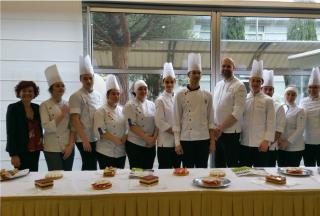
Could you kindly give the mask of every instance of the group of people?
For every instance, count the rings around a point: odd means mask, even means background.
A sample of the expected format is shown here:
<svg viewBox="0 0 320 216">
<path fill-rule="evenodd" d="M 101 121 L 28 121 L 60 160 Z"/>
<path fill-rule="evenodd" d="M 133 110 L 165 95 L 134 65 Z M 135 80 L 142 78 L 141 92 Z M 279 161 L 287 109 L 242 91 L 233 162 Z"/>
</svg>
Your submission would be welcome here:
<svg viewBox="0 0 320 216">
<path fill-rule="evenodd" d="M 82 159 L 82 170 L 96 170 L 98 163 L 101 170 L 108 166 L 124 168 L 127 156 L 131 168 L 152 169 L 157 154 L 159 168 L 176 168 L 182 166 L 190 168 L 207 168 L 210 153 L 214 153 L 215 167 L 254 166 L 258 167 L 275 166 L 299 166 L 302 157 L 306 166 L 320 166 L 320 74 L 318 68 L 313 68 L 308 85 L 308 97 L 304 98 L 298 107 L 296 100 L 299 90 L 294 86 L 288 86 L 284 93 L 285 105 L 273 98 L 274 88 L 273 71 L 264 70 L 262 61 L 253 61 L 249 82 L 250 90 L 248 95 L 244 84 L 234 75 L 235 63 L 231 58 L 223 59 L 221 67 L 222 80 L 215 86 L 214 95 L 200 87 L 202 71 L 200 54 L 190 53 L 188 57 L 188 85 L 175 94 L 174 89 L 176 81 L 172 63 L 164 63 L 162 82 L 164 89 L 154 103 L 148 99 L 148 85 L 142 80 L 135 80 L 132 90 L 133 99 L 128 101 L 123 108 L 119 102 L 122 91 L 116 76 L 110 74 L 105 78 L 106 96 L 94 89 L 94 72 L 89 56 L 80 57 L 80 80 L 83 86 L 69 97 L 69 101 L 64 100 L 65 86 L 56 65 L 49 66 L 45 71 L 51 97 L 39 105 L 31 102 L 39 93 L 39 89 L 33 81 L 21 81 L 15 88 L 16 96 L 21 100 L 8 106 L 6 118 L 7 130 L 7 148 L 13 166 L 20 169 L 28 168 L 37 172 L 40 152 L 43 151 L 49 170 L 72 170 L 74 156 L 74 147 L 76 144 Z"/>
</svg>

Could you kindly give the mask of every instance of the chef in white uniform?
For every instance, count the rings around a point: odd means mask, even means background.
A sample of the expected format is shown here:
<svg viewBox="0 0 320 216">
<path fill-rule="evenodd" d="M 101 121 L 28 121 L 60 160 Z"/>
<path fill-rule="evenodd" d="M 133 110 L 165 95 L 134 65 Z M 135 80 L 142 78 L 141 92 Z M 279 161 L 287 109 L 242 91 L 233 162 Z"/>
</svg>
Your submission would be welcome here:
<svg viewBox="0 0 320 216">
<path fill-rule="evenodd" d="M 214 111 L 215 135 L 218 139 L 217 140 L 215 156 L 215 167 L 221 168 L 228 167 L 237 167 L 239 164 L 239 153 L 240 141 L 241 125 L 244 109 L 247 92 L 243 83 L 237 78 L 233 74 L 235 67 L 234 61 L 230 58 L 226 58 L 222 61 L 221 70 L 221 74 L 224 79 L 218 82 L 214 90 Z"/>
<path fill-rule="evenodd" d="M 172 63 L 165 63 L 164 66 L 162 76 L 162 83 L 164 88 L 164 92 L 159 96 L 155 102 L 156 109 L 155 118 L 155 123 L 159 131 L 157 142 L 157 156 L 159 165 L 159 169 L 165 169 L 176 168 L 180 167 L 181 160 L 181 156 L 177 155 L 175 151 L 174 136 L 172 128 L 173 126 L 173 114 L 174 94 L 173 90 L 176 82 L 175 75 Z"/>
<path fill-rule="evenodd" d="M 201 54 L 191 53 L 188 56 L 188 75 L 189 81 L 188 85 L 177 93 L 174 103 L 174 117 L 173 128 L 175 139 L 176 152 L 183 155 L 183 166 L 190 168 L 207 168 L 209 153 L 215 151 L 215 139 L 213 130 L 214 126 L 213 117 L 214 119 L 213 105 L 213 101 L 211 93 L 201 89 L 199 84 L 201 77 L 202 70 L 201 63 Z"/>
<path fill-rule="evenodd" d="M 75 129 L 77 133 L 77 138 L 76 145 L 81 155 L 82 161 L 82 170 L 97 170 L 96 147 L 96 143 L 97 139 L 93 130 L 93 120 L 95 111 L 101 106 L 103 105 L 103 101 L 102 96 L 100 93 L 93 89 L 94 79 L 94 74 L 93 67 L 91 63 L 90 57 L 88 55 L 84 58 L 80 55 L 80 80 L 83 86 L 79 90 L 72 94 L 69 100 L 71 119 L 72 125 Z"/>
<path fill-rule="evenodd" d="M 305 166 L 320 166 L 320 98 L 319 94 L 320 88 L 320 75 L 319 68 L 313 68 L 311 75 L 309 79 L 308 88 L 308 97 L 303 98 L 299 106 L 305 110 L 306 116 L 306 124 L 304 134 L 305 150 L 303 156 Z"/>
<path fill-rule="evenodd" d="M 271 97 L 273 99 L 276 116 L 276 121 L 275 136 L 274 140 L 269 147 L 268 156 L 268 162 L 267 166 L 271 167 L 275 167 L 278 156 L 278 140 L 283 132 L 285 127 L 286 118 L 285 115 L 285 111 L 283 105 L 274 95 L 274 74 L 273 70 L 263 70 L 263 79 L 264 81 L 262 85 L 262 92 L 267 95 Z"/>
<path fill-rule="evenodd" d="M 100 169 L 104 169 L 106 167 L 111 167 L 124 168 L 125 164 L 126 157 L 125 148 L 125 142 L 127 138 L 127 123 L 123 113 L 122 105 L 119 105 L 120 93 L 120 87 L 118 81 L 114 75 L 108 75 L 105 80 L 106 90 L 106 103 L 95 112 L 94 119 L 94 130 L 96 135 L 99 139 L 96 146 L 97 158 L 99 165 Z"/>
<path fill-rule="evenodd" d="M 124 112 L 129 128 L 128 133 L 128 137 L 125 146 L 127 155 L 129 160 L 130 168 L 135 168 L 152 169 L 155 157 L 156 151 L 155 147 L 158 133 L 156 128 L 154 119 L 155 115 L 155 104 L 151 101 L 147 99 L 148 91 L 148 87 L 146 83 L 142 80 L 137 80 L 133 85 L 133 91 L 132 93 L 134 97 L 133 99 L 127 102 L 124 108 Z"/>
<path fill-rule="evenodd" d="M 278 166 L 283 167 L 299 167 L 302 157 L 303 151 L 305 148 L 304 142 L 303 135 L 305 124 L 305 119 L 306 119 L 304 110 L 296 105 L 295 101 L 299 92 L 295 86 L 288 86 L 285 91 L 285 98 L 286 104 L 282 106 L 285 108 L 286 120 L 285 129 L 278 141 L 279 143 L 279 149 Z"/>
<path fill-rule="evenodd" d="M 65 92 L 65 86 L 61 78 L 56 65 L 51 65 L 45 70 L 45 74 L 48 84 L 51 97 L 40 105 L 40 113 L 42 126 L 44 130 L 44 153 L 49 172 L 50 170 L 60 170 L 71 171 L 73 166 L 74 154 L 75 132 L 72 132 L 70 128 L 70 123 L 69 106 L 67 101 L 62 98 Z"/>
<path fill-rule="evenodd" d="M 251 91 L 247 96 L 243 120 L 242 129 L 241 143 L 240 148 L 240 166 L 248 166 L 263 167 L 267 166 L 267 152 L 269 147 L 274 140 L 275 132 L 275 113 L 274 104 L 272 98 L 268 96 L 261 92 L 261 86 L 263 83 L 263 79 L 262 75 L 263 69 L 263 62 L 254 60 L 253 63 L 249 83 Z"/>
</svg>

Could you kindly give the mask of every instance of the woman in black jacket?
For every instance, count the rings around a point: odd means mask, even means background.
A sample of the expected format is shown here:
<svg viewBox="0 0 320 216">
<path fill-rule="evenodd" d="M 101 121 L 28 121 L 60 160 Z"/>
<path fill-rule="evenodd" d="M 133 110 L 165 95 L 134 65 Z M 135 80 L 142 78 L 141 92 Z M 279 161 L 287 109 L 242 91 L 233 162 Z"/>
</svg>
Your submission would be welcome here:
<svg viewBox="0 0 320 216">
<path fill-rule="evenodd" d="M 11 162 L 14 167 L 20 169 L 20 170 L 28 168 L 32 171 L 38 171 L 38 165 L 40 153 L 43 147 L 42 142 L 42 132 L 40 116 L 39 109 L 39 105 L 30 102 L 39 95 L 39 87 L 32 81 L 21 81 L 15 88 L 16 97 L 22 99 L 15 103 L 9 105 L 7 109 L 6 119 L 7 139 L 7 143 L 6 150 L 9 154 L 11 158 Z"/>
</svg>

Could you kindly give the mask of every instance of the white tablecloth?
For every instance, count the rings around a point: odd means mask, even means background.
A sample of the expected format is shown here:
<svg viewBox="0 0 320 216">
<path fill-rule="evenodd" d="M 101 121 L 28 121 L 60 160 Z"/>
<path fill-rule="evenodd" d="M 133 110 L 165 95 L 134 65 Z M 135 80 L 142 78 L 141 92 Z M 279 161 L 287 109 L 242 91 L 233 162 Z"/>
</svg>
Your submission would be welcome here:
<svg viewBox="0 0 320 216">
<path fill-rule="evenodd" d="M 231 180 L 231 186 L 221 189 L 207 189 L 198 187 L 192 184 L 192 180 L 197 177 L 208 176 L 210 169 L 189 169 L 190 173 L 188 176 L 174 176 L 171 170 L 155 170 L 154 175 L 159 176 L 159 185 L 147 187 L 140 185 L 137 179 L 128 179 L 130 170 L 117 170 L 116 177 L 102 178 L 102 171 L 81 171 L 63 172 L 63 179 L 55 180 L 53 189 L 43 190 L 34 187 L 34 180 L 44 177 L 46 173 L 33 173 L 21 178 L 1 183 L 2 215 L 41 215 L 46 214 L 51 215 L 98 215 L 106 211 L 113 215 L 206 215 L 210 215 L 214 212 L 219 211 L 219 215 L 256 215 L 256 211 L 260 212 L 259 215 L 287 215 L 286 210 L 281 209 L 283 205 L 292 206 L 303 203 L 299 211 L 308 216 L 312 215 L 316 216 L 320 215 L 320 189 L 320 176 L 316 168 L 311 168 L 313 175 L 309 177 L 287 177 L 287 185 L 277 185 L 266 183 L 263 177 L 238 177 L 229 169 L 225 169 L 226 177 Z M 100 191 L 91 189 L 91 183 L 100 179 L 109 179 L 112 183 L 112 188 Z M 102 210 L 97 210 L 96 202 L 104 203 L 108 201 L 108 208 L 99 206 Z M 272 174 L 277 174 L 277 170 L 273 168 L 266 168 L 266 171 Z M 55 205 L 59 210 L 57 214 L 53 211 Z M 71 205 L 78 210 L 70 211 Z M 312 206 L 307 203 L 312 201 Z M 267 208 L 273 208 L 272 212 Z M 66 200 L 71 201 L 68 205 Z M 277 207 L 279 202 L 283 203 Z M 121 207 L 117 206 L 121 202 Z M 185 214 L 184 209 L 187 209 Z"/>
</svg>

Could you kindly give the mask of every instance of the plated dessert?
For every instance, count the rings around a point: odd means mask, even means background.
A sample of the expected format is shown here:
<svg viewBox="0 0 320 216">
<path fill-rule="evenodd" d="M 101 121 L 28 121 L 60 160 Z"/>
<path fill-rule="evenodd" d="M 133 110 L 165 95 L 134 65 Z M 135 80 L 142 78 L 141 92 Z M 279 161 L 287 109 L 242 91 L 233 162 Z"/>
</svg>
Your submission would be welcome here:
<svg viewBox="0 0 320 216">
<path fill-rule="evenodd" d="M 282 176 L 269 175 L 265 177 L 265 181 L 268 182 L 272 183 L 277 184 L 283 185 L 286 184 L 286 177 Z"/>
<path fill-rule="evenodd" d="M 151 175 L 147 175 L 149 176 L 144 176 L 140 177 L 139 181 L 141 185 L 150 186 L 158 184 L 159 180 L 159 177 L 157 176 Z"/>
<path fill-rule="evenodd" d="M 290 174 L 303 174 L 304 170 L 303 168 L 296 167 L 292 167 L 290 168 L 286 168 L 286 172 Z"/>
<path fill-rule="evenodd" d="M 43 178 L 45 179 L 41 179 L 35 180 L 35 185 L 37 188 L 44 189 L 48 189 L 53 187 L 54 185 L 54 180 L 49 178 Z"/>
<path fill-rule="evenodd" d="M 52 171 L 48 172 L 45 176 L 46 179 L 50 179 L 55 180 L 60 179 L 64 176 L 63 175 L 61 171 Z"/>
<path fill-rule="evenodd" d="M 110 181 L 106 180 L 99 180 L 91 184 L 92 188 L 96 190 L 102 190 L 107 189 L 112 187 L 112 183 Z"/>
<path fill-rule="evenodd" d="M 222 170 L 216 169 L 214 169 L 210 171 L 209 175 L 212 177 L 225 177 L 226 173 Z"/>
<path fill-rule="evenodd" d="M 5 180 L 10 179 L 19 172 L 19 171 L 20 170 L 16 169 L 11 170 L 1 169 L 0 173 L 1 179 Z"/>
<path fill-rule="evenodd" d="M 202 183 L 209 186 L 220 186 L 222 184 L 222 180 L 220 178 L 214 177 L 209 176 L 209 177 L 202 178 Z"/>
<path fill-rule="evenodd" d="M 187 168 L 175 168 L 173 174 L 177 176 L 185 176 L 189 175 L 189 170 L 188 172 Z"/>
<path fill-rule="evenodd" d="M 106 167 L 103 172 L 103 176 L 106 177 L 111 177 L 115 176 L 116 172 L 116 168 L 112 167 Z"/>
</svg>

